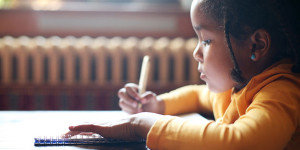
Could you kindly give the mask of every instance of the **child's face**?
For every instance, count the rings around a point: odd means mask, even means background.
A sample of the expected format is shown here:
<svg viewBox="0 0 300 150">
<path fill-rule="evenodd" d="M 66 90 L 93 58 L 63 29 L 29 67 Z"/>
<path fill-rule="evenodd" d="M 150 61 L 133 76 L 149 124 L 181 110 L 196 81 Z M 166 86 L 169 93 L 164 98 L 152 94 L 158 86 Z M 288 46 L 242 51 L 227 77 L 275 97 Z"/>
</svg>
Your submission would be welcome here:
<svg viewBox="0 0 300 150">
<path fill-rule="evenodd" d="M 224 92 L 234 87 L 236 83 L 232 79 L 230 74 L 233 67 L 233 65 L 229 51 L 227 45 L 225 37 L 224 30 L 219 27 L 215 21 L 202 13 L 199 8 L 201 4 L 201 0 L 194 0 L 192 4 L 191 11 L 191 18 L 192 24 L 197 35 L 199 40 L 197 47 L 194 51 L 193 55 L 195 59 L 198 63 L 198 71 L 201 73 L 200 78 L 205 81 L 207 85 L 210 90 L 217 93 Z"/>
</svg>

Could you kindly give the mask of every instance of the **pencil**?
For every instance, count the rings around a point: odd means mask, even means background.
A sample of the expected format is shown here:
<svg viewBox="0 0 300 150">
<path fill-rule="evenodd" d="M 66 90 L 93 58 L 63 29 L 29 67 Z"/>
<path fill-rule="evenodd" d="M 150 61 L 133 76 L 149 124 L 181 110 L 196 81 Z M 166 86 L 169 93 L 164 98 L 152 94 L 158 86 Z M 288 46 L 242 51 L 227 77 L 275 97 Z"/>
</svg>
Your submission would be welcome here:
<svg viewBox="0 0 300 150">
<path fill-rule="evenodd" d="M 146 90 L 147 83 L 150 69 L 150 57 L 146 55 L 147 56 L 144 56 L 142 64 L 140 76 L 139 83 L 139 95 L 142 95 Z M 138 106 L 139 110 L 142 106 L 142 105 L 139 101 Z"/>
</svg>

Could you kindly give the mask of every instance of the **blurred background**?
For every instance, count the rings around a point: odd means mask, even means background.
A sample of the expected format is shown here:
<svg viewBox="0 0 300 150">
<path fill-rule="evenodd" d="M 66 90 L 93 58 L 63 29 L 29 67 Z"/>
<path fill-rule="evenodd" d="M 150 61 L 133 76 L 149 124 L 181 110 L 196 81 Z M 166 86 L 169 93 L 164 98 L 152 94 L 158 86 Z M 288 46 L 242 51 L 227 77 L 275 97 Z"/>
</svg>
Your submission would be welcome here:
<svg viewBox="0 0 300 150">
<path fill-rule="evenodd" d="M 147 89 L 160 94 L 187 84 L 201 84 L 197 70 L 197 65 L 192 56 L 193 51 L 197 43 L 190 19 L 189 14 L 190 5 L 192 0 L 0 0 L 0 110 L 119 110 L 117 91 L 128 82 L 138 83 L 141 64 L 143 56 L 148 54 L 151 58 L 151 69 Z"/>
</svg>

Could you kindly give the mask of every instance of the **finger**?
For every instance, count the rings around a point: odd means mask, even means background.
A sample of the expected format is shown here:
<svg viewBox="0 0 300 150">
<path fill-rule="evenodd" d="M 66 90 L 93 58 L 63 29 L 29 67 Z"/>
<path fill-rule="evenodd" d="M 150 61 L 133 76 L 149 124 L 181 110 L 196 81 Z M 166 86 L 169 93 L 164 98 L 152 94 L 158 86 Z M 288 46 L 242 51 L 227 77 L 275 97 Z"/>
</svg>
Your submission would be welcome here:
<svg viewBox="0 0 300 150">
<path fill-rule="evenodd" d="M 155 100 L 157 95 L 155 93 L 148 91 L 146 91 L 143 95 L 142 93 L 141 99 L 142 97 L 141 102 L 143 104 L 149 103 L 151 100 Z"/>
<path fill-rule="evenodd" d="M 137 106 L 136 107 L 132 107 L 132 105 L 130 104 L 128 104 L 123 100 L 122 99 L 119 101 L 119 105 L 122 110 L 128 113 L 133 114 L 137 113 L 142 112 L 142 109 Z"/>
<path fill-rule="evenodd" d="M 118 95 L 120 99 L 124 99 L 129 100 L 136 101 L 136 99 L 128 93 L 128 91 L 124 88 L 123 88 L 119 90 Z"/>
<path fill-rule="evenodd" d="M 87 132 L 99 133 L 99 132 L 101 128 L 102 127 L 91 124 L 88 124 L 86 125 L 70 126 L 69 129 L 71 131 Z"/>
<path fill-rule="evenodd" d="M 131 97 L 136 100 L 141 100 L 141 98 L 138 92 L 138 89 L 134 87 L 134 88 L 131 86 L 125 86 L 125 88 L 127 95 Z"/>
<path fill-rule="evenodd" d="M 137 93 L 138 91 L 137 87 L 128 85 L 127 83 L 124 87 L 125 88 L 121 88 L 118 92 L 118 95 L 121 99 L 122 97 L 122 96 L 126 95 L 130 97 L 132 98 L 130 99 L 135 99 L 135 97 L 130 94 L 131 93 Z M 128 92 L 129 91 L 129 94 Z"/>
<path fill-rule="evenodd" d="M 81 133 L 80 131 L 70 131 L 60 136 L 63 138 L 68 138 L 72 137 Z"/>
<path fill-rule="evenodd" d="M 91 132 L 82 132 L 78 135 L 89 136 L 95 136 L 95 133 Z"/>
<path fill-rule="evenodd" d="M 125 98 L 123 97 L 128 94 L 126 94 L 126 89 L 125 88 L 121 88 L 118 92 L 118 97 L 121 98 Z"/>
<path fill-rule="evenodd" d="M 127 83 L 127 85 L 126 83 L 124 87 L 131 87 L 131 88 L 136 90 L 137 93 L 138 89 L 138 85 L 133 83 Z"/>
<path fill-rule="evenodd" d="M 123 88 L 119 90 L 118 95 L 120 99 L 120 101 L 123 101 L 129 105 L 131 105 L 132 109 L 133 108 L 137 107 L 138 103 L 137 100 L 136 100 L 132 97 L 128 95 L 125 91 L 126 91 L 125 88 Z"/>
<path fill-rule="evenodd" d="M 94 124 L 86 125 L 71 126 L 68 128 L 72 131 L 80 131 L 82 133 L 87 132 L 91 132 L 99 134 L 99 135 L 105 137 L 110 138 L 114 137 L 111 135 L 114 135 L 114 132 L 112 132 L 112 124 L 109 122 L 105 123 L 101 123 L 101 125 L 92 125 Z"/>
<path fill-rule="evenodd" d="M 125 93 L 126 94 L 120 93 L 120 100 L 118 101 L 121 101 L 127 104 L 128 106 L 129 104 L 132 108 L 136 108 L 138 104 L 138 101 L 134 99 L 131 98 L 133 97 L 130 97 Z"/>
</svg>

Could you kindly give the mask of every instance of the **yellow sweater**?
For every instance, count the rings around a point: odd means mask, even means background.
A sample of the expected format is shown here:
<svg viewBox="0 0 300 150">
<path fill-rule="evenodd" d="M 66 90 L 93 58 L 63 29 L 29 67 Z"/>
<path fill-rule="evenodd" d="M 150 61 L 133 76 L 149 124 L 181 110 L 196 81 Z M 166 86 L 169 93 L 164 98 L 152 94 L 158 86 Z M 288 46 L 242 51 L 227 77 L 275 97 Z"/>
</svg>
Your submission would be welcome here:
<svg viewBox="0 0 300 150">
<path fill-rule="evenodd" d="M 294 74 L 290 72 L 291 64 L 286 64 L 282 62 L 269 68 L 262 73 L 252 78 L 250 82 L 241 90 L 237 93 L 232 93 L 232 90 L 222 93 L 216 94 L 210 93 L 205 85 L 193 85 L 187 86 L 159 96 L 164 100 L 166 105 L 165 114 L 170 115 L 174 115 L 182 113 L 209 111 L 213 112 L 216 121 L 211 121 L 208 123 L 202 123 L 196 120 L 192 121 L 184 120 L 178 117 L 172 116 L 165 116 L 157 121 L 148 133 L 147 140 L 147 146 L 151 149 L 179 149 L 190 150 L 194 149 L 215 150 L 232 150 L 236 149 L 247 150 L 278 150 L 287 149 L 300 150 L 300 74 Z"/>
</svg>

